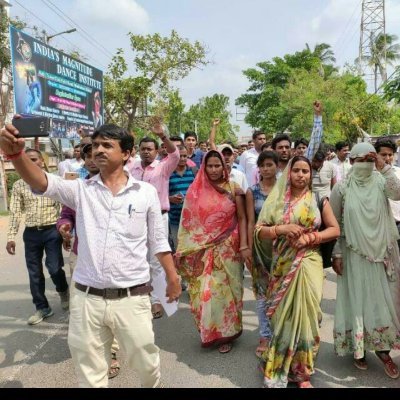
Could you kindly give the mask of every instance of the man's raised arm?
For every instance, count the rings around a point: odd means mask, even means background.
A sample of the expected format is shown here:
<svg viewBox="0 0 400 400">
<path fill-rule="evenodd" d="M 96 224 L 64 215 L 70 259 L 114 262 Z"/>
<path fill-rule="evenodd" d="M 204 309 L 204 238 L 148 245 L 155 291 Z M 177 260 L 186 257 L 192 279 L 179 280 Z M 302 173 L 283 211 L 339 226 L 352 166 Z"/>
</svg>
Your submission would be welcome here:
<svg viewBox="0 0 400 400">
<path fill-rule="evenodd" d="M 9 124 L 0 131 L 0 147 L 6 157 L 6 159 L 12 161 L 16 171 L 27 184 L 34 190 L 42 193 L 46 191 L 48 183 L 47 178 L 44 172 L 41 168 L 31 161 L 24 151 L 25 145 L 25 140 L 22 138 L 18 138 L 18 130 L 13 125 Z"/>
</svg>

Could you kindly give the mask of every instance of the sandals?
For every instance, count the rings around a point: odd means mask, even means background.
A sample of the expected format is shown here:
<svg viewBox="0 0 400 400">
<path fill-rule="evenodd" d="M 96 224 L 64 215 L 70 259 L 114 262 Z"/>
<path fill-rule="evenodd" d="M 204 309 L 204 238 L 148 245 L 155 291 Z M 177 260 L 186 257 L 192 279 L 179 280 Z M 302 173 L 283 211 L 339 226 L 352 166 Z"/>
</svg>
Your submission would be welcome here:
<svg viewBox="0 0 400 400">
<path fill-rule="evenodd" d="M 157 319 L 162 317 L 163 315 L 163 309 L 161 305 L 162 304 L 156 303 L 154 304 L 152 304 L 151 309 L 152 314 L 154 319 Z"/>
<path fill-rule="evenodd" d="M 380 360 L 384 363 L 384 368 L 385 372 L 389 377 L 393 379 L 397 379 L 398 378 L 400 374 L 397 366 L 393 361 L 389 354 L 383 353 L 385 352 L 380 352 L 376 351 L 375 353 Z"/>
<path fill-rule="evenodd" d="M 218 349 L 219 353 L 224 354 L 230 352 L 232 350 L 233 344 L 230 342 L 222 344 L 218 347 Z"/>
<path fill-rule="evenodd" d="M 255 353 L 258 358 L 262 358 L 263 353 L 267 350 L 268 346 L 268 340 L 265 338 L 260 338 L 258 347 L 256 349 Z"/>
<path fill-rule="evenodd" d="M 300 382 L 297 382 L 298 389 L 299 388 L 304 388 L 308 389 L 309 388 L 313 388 L 313 387 L 310 381 L 304 381 Z"/>
<path fill-rule="evenodd" d="M 117 359 L 116 353 L 112 353 L 111 358 L 111 362 L 108 373 L 108 378 L 111 379 L 115 377 L 119 374 L 120 370 L 120 365 L 118 360 Z"/>
<path fill-rule="evenodd" d="M 368 365 L 365 356 L 363 358 L 359 359 L 354 359 L 354 366 L 357 368 L 361 370 L 366 370 L 368 369 Z"/>
</svg>

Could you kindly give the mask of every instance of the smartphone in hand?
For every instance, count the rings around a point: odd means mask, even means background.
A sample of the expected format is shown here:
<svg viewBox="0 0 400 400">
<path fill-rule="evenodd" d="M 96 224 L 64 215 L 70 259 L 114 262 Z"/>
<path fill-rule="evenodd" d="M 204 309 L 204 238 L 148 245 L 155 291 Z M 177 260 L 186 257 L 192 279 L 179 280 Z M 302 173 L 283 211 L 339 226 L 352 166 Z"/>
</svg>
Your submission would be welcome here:
<svg viewBox="0 0 400 400">
<path fill-rule="evenodd" d="M 13 117 L 12 124 L 19 132 L 18 137 L 49 137 L 49 120 L 47 117 L 43 117 L 29 116 L 30 117 L 14 118 Z"/>
<path fill-rule="evenodd" d="M 79 178 L 79 174 L 75 172 L 65 172 L 64 177 L 65 180 L 74 180 Z"/>
</svg>

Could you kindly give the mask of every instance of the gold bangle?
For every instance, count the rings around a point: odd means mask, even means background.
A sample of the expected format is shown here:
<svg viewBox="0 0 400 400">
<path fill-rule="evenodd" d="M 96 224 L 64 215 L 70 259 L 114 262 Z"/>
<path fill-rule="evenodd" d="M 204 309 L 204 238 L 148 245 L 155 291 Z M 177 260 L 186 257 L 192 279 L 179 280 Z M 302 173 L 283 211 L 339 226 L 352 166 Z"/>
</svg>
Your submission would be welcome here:
<svg viewBox="0 0 400 400">
<path fill-rule="evenodd" d="M 244 247 L 240 247 L 239 250 L 240 251 L 245 250 L 250 248 L 247 246 L 242 246 Z"/>
</svg>

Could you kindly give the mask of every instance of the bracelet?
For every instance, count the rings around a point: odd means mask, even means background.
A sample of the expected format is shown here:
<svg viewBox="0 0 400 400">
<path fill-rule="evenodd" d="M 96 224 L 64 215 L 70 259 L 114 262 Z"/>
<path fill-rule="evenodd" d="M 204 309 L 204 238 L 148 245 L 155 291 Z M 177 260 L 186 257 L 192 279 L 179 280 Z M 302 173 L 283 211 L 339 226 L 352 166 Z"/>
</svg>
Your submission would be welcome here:
<svg viewBox="0 0 400 400">
<path fill-rule="evenodd" d="M 343 259 L 342 254 L 336 254 L 331 256 L 333 257 L 331 258 L 336 259 L 342 259 L 342 257 Z"/>
<path fill-rule="evenodd" d="M 274 225 L 273 228 L 273 233 L 275 234 L 275 238 L 277 238 L 279 236 L 277 232 L 277 226 L 279 225 Z"/>
<path fill-rule="evenodd" d="M 4 154 L 5 158 L 6 161 L 10 161 L 18 158 L 23 154 L 24 154 L 24 150 L 22 150 L 17 153 L 9 155 L 8 154 Z"/>
<path fill-rule="evenodd" d="M 247 246 L 243 246 L 239 248 L 239 251 L 245 250 L 250 248 Z"/>
</svg>

